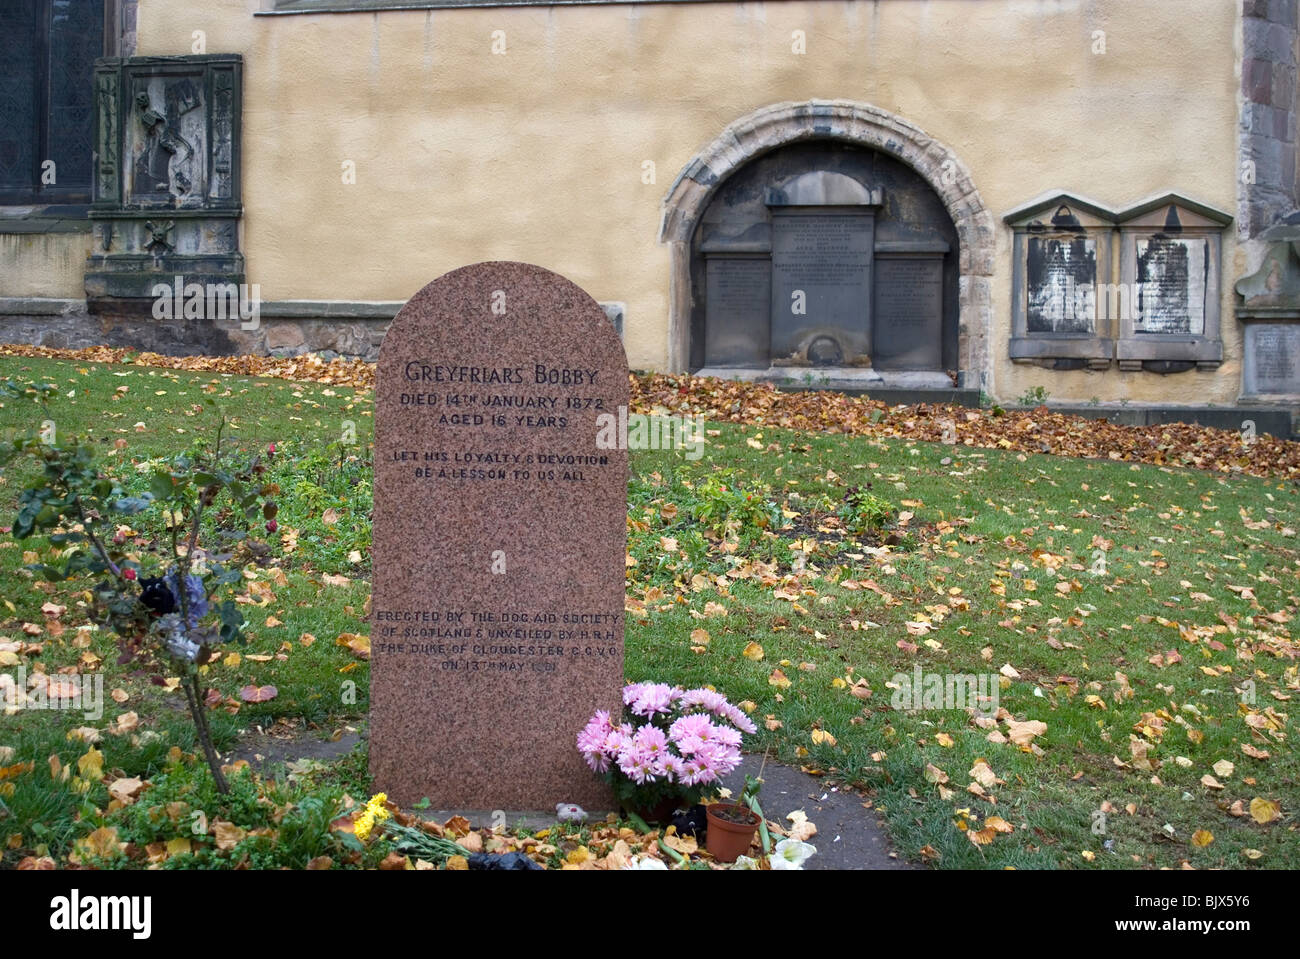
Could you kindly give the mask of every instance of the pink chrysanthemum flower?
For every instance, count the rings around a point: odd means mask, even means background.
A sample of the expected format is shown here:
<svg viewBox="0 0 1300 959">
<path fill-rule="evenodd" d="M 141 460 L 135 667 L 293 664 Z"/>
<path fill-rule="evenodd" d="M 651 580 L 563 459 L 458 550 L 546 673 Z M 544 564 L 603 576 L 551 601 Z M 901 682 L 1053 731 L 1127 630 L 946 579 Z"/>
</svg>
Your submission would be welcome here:
<svg viewBox="0 0 1300 959">
<path fill-rule="evenodd" d="M 757 731 L 757 727 L 749 718 L 742 709 L 732 704 L 728 703 L 725 710 L 720 714 L 745 734 L 753 734 Z"/>
<path fill-rule="evenodd" d="M 669 734 L 672 741 L 683 755 L 694 753 L 698 748 L 712 739 L 714 727 L 706 714 L 690 714 L 677 719 L 670 728 Z"/>
<path fill-rule="evenodd" d="M 661 755 L 667 751 L 668 746 L 667 737 L 662 730 L 650 724 L 646 724 L 637 731 L 633 738 L 633 743 L 636 748 L 644 751 L 657 760 Z"/>
<path fill-rule="evenodd" d="M 667 713 L 671 710 L 675 697 L 673 688 L 665 684 L 644 684 L 640 693 L 630 705 L 631 711 L 637 716 L 650 717 L 657 713 Z"/>
<path fill-rule="evenodd" d="M 684 760 L 667 750 L 659 759 L 659 768 L 661 773 L 670 782 L 682 782 L 685 769 Z"/>
<path fill-rule="evenodd" d="M 685 692 L 682 697 L 682 705 L 686 707 L 698 707 L 710 712 L 717 714 L 719 709 L 727 705 L 727 700 L 723 695 L 713 690 L 698 688 Z"/>
<path fill-rule="evenodd" d="M 599 712 L 577 736 L 577 746 L 588 765 L 593 771 L 602 773 L 608 770 L 610 757 L 605 748 L 609 729 L 609 718 L 607 712 L 602 719 Z"/>
</svg>

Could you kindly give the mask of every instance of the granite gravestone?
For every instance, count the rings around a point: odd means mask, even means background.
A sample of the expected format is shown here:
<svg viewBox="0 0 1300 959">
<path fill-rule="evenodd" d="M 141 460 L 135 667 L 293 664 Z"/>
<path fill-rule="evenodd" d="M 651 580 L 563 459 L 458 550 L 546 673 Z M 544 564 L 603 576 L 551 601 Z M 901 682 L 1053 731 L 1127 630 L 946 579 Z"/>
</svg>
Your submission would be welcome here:
<svg viewBox="0 0 1300 959">
<path fill-rule="evenodd" d="M 425 286 L 398 314 L 382 343 L 376 382 L 374 557 L 370 763 L 376 786 L 404 805 L 428 796 L 435 808 L 546 809 L 563 800 L 602 809 L 611 799 L 576 751 L 575 737 L 594 709 L 621 710 L 627 461 L 626 449 L 598 449 L 598 417 L 628 405 L 628 369 L 620 340 L 600 307 L 575 284 L 538 266 L 495 261 L 458 269 Z"/>
</svg>

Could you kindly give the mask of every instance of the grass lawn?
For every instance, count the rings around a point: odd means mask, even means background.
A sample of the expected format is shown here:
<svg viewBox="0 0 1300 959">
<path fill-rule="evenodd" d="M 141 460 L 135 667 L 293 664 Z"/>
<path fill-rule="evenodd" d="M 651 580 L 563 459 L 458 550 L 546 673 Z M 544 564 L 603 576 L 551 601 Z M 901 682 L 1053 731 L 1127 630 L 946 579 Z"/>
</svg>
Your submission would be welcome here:
<svg viewBox="0 0 1300 959">
<path fill-rule="evenodd" d="M 1289 711 L 1300 684 L 1290 623 L 1297 609 L 1296 487 L 1289 481 L 897 439 L 884 440 L 715 423 L 703 459 L 690 463 L 678 452 L 633 453 L 629 493 L 626 676 L 716 688 L 751 707 L 760 731 L 750 746 L 857 788 L 883 817 L 900 856 L 942 868 L 1300 868 L 1295 816 L 1300 768 Z M 56 430 L 90 435 L 107 452 L 128 489 L 150 458 L 179 451 L 216 422 L 204 399 L 217 400 L 237 441 L 255 449 L 276 442 L 282 562 L 246 571 L 250 645 L 208 669 L 207 682 L 222 695 L 211 716 L 221 748 L 254 727 L 327 736 L 365 721 L 368 665 L 339 635 L 364 635 L 369 572 L 371 394 L 361 390 L 227 375 L 3 357 L 0 378 L 54 382 L 63 393 L 52 404 Z M 23 566 L 48 555 L 44 540 L 12 541 L 0 541 L 0 647 L 4 671 L 95 671 L 113 693 L 100 720 L 53 710 L 9 710 L 0 720 L 0 836 L 6 865 L 33 854 L 94 860 L 105 852 L 89 838 L 104 826 L 141 847 L 186 838 L 186 847 L 157 853 L 166 866 L 227 864 L 242 849 L 252 865 L 303 865 L 330 850 L 329 822 L 344 795 L 368 796 L 363 748 L 335 763 L 289 769 L 281 782 L 241 777 L 234 798 L 211 796 L 181 695 L 117 665 L 111 637 L 88 629 L 84 594 L 35 580 Z M 921 710 L 895 709 L 897 675 L 916 676 L 973 676 L 996 701 L 923 701 Z M 7 526 L 34 466 L 23 462 L 0 476 L 0 525 Z M 0 433 L 39 425 L 32 404 L 8 399 L 0 409 Z M 239 832 L 193 840 L 183 827 L 197 809 Z M 124 804 L 108 787 L 131 777 L 150 782 L 146 800 Z M 267 702 L 241 702 L 239 689 L 274 684 L 278 694 Z"/>
</svg>

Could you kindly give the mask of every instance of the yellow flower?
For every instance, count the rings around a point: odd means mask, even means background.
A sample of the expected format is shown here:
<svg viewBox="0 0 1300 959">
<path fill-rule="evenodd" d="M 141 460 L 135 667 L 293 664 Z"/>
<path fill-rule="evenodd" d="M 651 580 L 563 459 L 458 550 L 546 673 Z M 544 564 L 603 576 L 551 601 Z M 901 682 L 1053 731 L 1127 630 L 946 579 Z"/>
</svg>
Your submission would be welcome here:
<svg viewBox="0 0 1300 959">
<path fill-rule="evenodd" d="M 379 793 L 372 797 L 366 804 L 366 812 L 374 821 L 379 822 L 390 818 L 390 812 L 384 807 L 387 797 L 385 793 Z"/>
<path fill-rule="evenodd" d="M 375 820 L 373 815 L 368 807 L 354 823 L 354 833 L 359 840 L 364 841 L 368 838 L 375 824 Z"/>
</svg>

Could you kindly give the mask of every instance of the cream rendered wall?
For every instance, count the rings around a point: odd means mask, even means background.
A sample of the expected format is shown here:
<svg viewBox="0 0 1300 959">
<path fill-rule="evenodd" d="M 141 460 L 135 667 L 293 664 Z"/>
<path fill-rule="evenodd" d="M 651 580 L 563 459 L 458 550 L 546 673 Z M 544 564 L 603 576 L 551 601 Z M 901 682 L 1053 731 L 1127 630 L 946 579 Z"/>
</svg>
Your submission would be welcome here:
<svg viewBox="0 0 1300 959">
<path fill-rule="evenodd" d="M 662 367 L 666 360 L 669 259 L 657 241 L 663 196 L 684 165 L 729 122 L 769 103 L 816 98 L 860 99 L 897 114 L 952 148 L 966 164 L 998 228 L 990 387 L 1004 401 L 1040 384 L 1055 397 L 1231 403 L 1239 391 L 1240 334 L 1230 311 L 1232 280 L 1246 269 L 1231 229 L 1225 234 L 1223 328 L 1227 361 L 1216 374 L 1057 373 L 1008 361 L 1011 233 L 1001 224 L 1002 213 L 1052 188 L 1083 194 L 1118 209 L 1167 189 L 1235 213 L 1240 4 L 1231 0 L 900 0 L 495 8 L 254 17 L 260 0 L 139 0 L 138 55 L 191 53 L 194 30 L 204 31 L 207 52 L 241 52 L 245 58 L 244 139 L 244 245 L 250 276 L 268 299 L 400 300 L 454 266 L 489 258 L 536 262 L 572 278 L 598 299 L 627 302 L 626 348 L 632 367 Z M 791 53 L 793 30 L 806 31 L 807 54 Z M 341 183 L 342 161 L 356 162 L 356 185 Z M 495 30 L 505 31 L 506 54 L 491 53 Z M 657 182 L 641 182 L 646 159 L 656 164 Z M 1096 53 L 1096 31 L 1104 31 L 1105 53 Z"/>
<path fill-rule="evenodd" d="M 64 299 L 84 299 L 84 267 L 92 246 L 91 233 L 57 233 L 0 233 L 0 297 L 44 297 Z"/>
</svg>

